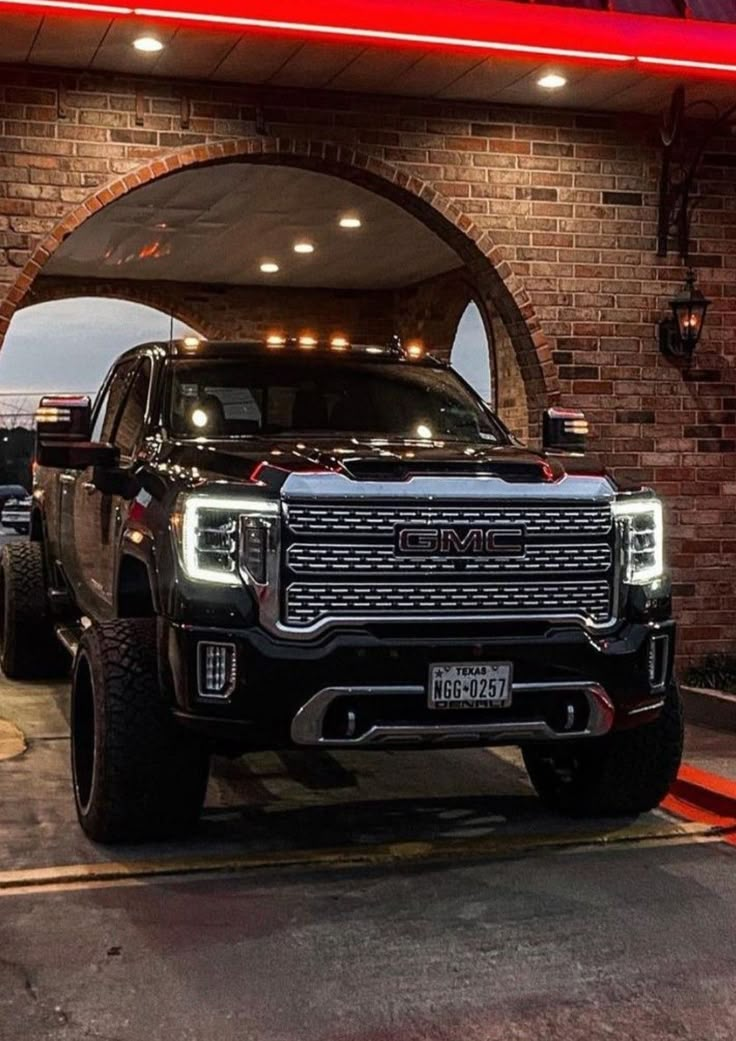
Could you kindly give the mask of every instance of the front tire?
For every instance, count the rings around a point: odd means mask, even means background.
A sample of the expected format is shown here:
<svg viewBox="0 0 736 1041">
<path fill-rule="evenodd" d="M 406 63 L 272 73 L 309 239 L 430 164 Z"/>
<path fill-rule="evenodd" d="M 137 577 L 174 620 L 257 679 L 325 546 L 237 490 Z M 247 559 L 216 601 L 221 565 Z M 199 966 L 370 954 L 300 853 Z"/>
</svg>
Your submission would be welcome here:
<svg viewBox="0 0 736 1041">
<path fill-rule="evenodd" d="M 65 675 L 69 669 L 69 657 L 56 639 L 49 607 L 42 544 L 34 542 L 18 542 L 5 545 L 0 556 L 0 666 L 6 677 L 12 679 L 52 678 Z"/>
<path fill-rule="evenodd" d="M 104 844 L 177 836 L 195 827 L 205 796 L 209 767 L 209 752 L 198 738 L 177 725 L 160 689 L 155 619 L 126 619 L 89 627 L 82 636 L 75 660 L 72 689 L 72 770 L 77 817 L 89 838 Z"/>
<path fill-rule="evenodd" d="M 681 761 L 684 735 L 682 700 L 677 686 L 674 682 L 665 695 L 665 702 L 657 720 L 634 729 L 619 731 L 569 748 L 562 744 L 555 746 L 526 746 L 522 751 L 529 777 L 541 800 L 548 808 L 574 816 L 632 816 L 651 810 L 661 803 L 675 778 Z"/>
</svg>

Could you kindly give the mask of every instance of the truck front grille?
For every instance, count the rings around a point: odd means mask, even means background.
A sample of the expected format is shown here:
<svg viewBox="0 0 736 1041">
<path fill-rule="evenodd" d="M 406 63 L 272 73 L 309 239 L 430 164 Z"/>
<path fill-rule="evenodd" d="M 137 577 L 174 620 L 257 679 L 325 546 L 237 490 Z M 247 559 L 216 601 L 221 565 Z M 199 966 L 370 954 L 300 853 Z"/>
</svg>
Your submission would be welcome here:
<svg viewBox="0 0 736 1041">
<path fill-rule="evenodd" d="M 606 536 L 612 529 L 612 514 L 609 505 L 581 504 L 546 506 L 516 504 L 507 506 L 444 506 L 422 507 L 403 503 L 374 505 L 348 502 L 334 503 L 289 503 L 287 510 L 287 523 L 289 532 L 295 535 L 303 534 L 311 536 L 318 534 L 344 535 L 354 533 L 376 538 L 391 536 L 396 524 L 470 524 L 479 523 L 506 526 L 522 524 L 529 535 L 567 534 L 589 536 L 595 535 Z"/>
<path fill-rule="evenodd" d="M 455 615 L 533 615 L 584 613 L 596 622 L 606 621 L 610 608 L 610 589 L 608 583 L 604 581 L 583 583 L 506 584 L 494 586 L 489 584 L 444 583 L 415 585 L 379 583 L 308 585 L 300 583 L 292 584 L 287 591 L 287 615 L 291 624 L 309 624 L 325 616 L 363 616 L 375 618 L 385 615 L 448 617 Z"/>
<path fill-rule="evenodd" d="M 418 505 L 402 501 L 373 504 L 344 502 L 286 502 L 284 509 L 282 552 L 282 620 L 291 627 L 309 627 L 329 619 L 392 619 L 431 617 L 435 619 L 519 617 L 551 618 L 574 617 L 599 626 L 609 622 L 613 614 L 614 552 L 612 512 L 608 504 L 497 504 L 485 508 L 477 503 Z M 502 531 L 512 528 L 524 532 L 524 549 L 522 555 L 454 556 L 439 553 L 405 554 L 396 549 L 396 528 L 407 526 L 483 525 Z"/>
<path fill-rule="evenodd" d="M 299 574 L 337 573 L 354 575 L 375 573 L 442 574 L 457 574 L 460 569 L 465 572 L 512 573 L 518 574 L 543 571 L 548 573 L 589 572 L 605 572 L 611 567 L 612 555 L 611 547 L 605 544 L 543 545 L 530 545 L 524 558 L 495 557 L 463 559 L 461 569 L 456 560 L 440 557 L 410 558 L 398 556 L 390 546 L 331 543 L 307 544 L 302 543 L 290 546 L 287 552 L 287 564 L 290 571 Z"/>
</svg>

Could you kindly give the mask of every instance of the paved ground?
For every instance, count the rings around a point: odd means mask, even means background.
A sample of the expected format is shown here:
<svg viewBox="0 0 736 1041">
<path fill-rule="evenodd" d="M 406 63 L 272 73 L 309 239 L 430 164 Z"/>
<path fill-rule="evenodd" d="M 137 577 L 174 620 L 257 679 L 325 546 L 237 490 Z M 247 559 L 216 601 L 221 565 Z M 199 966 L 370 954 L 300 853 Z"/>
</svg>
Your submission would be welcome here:
<svg viewBox="0 0 736 1041">
<path fill-rule="evenodd" d="M 736 782 L 736 733 L 732 730 L 728 732 L 716 730 L 703 726 L 689 726 L 686 733 L 685 756 L 687 762 L 703 770 L 713 773 Z"/>
<path fill-rule="evenodd" d="M 87 843 L 74 821 L 69 785 L 66 688 L 0 682 L 0 715 L 23 731 L 29 748 L 0 767 L 0 1041 L 372 1041 L 589 1041 L 596 1038 L 734 1040 L 732 1001 L 736 988 L 736 849 L 717 843 L 701 826 L 685 826 L 660 812 L 632 822 L 574 824 L 544 813 L 532 795 L 515 752 L 358 753 L 322 756 L 259 754 L 237 762 L 217 761 L 201 828 L 189 843 L 106 850 Z"/>
</svg>

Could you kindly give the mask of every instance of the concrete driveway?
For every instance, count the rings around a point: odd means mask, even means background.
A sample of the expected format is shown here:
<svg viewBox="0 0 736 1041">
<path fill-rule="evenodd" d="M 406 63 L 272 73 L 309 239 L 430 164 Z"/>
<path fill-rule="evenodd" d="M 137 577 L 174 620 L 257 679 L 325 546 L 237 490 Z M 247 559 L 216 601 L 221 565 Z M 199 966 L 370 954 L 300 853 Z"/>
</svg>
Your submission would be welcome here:
<svg viewBox="0 0 736 1041">
<path fill-rule="evenodd" d="M 721 843 L 707 825 L 683 823 L 660 811 L 635 821 L 573 822 L 544 813 L 533 796 L 515 750 L 418 753 L 388 752 L 321 755 L 260 753 L 235 762 L 217 760 L 201 826 L 189 842 L 108 849 L 89 844 L 75 822 L 69 782 L 66 685 L 1 683 L 0 714 L 24 733 L 27 751 L 0 763 L 0 1032 L 3 1041 L 51 1039 L 253 1041 L 375 1041 L 591 1039 L 613 1036 L 652 1041 L 666 1038 L 733 1039 L 732 1001 L 736 986 L 736 850 Z"/>
</svg>

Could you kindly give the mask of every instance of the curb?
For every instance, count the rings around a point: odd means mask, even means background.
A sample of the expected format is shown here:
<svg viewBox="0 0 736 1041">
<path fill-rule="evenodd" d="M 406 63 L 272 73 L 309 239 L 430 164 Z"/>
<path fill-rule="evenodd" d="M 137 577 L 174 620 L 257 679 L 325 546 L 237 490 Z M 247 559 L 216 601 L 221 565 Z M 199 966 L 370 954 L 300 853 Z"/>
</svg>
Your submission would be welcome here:
<svg viewBox="0 0 736 1041">
<path fill-rule="evenodd" d="M 683 763 L 674 783 L 662 804 L 662 808 L 689 821 L 696 821 L 724 828 L 723 841 L 736 846 L 736 782 Z"/>
<path fill-rule="evenodd" d="M 736 732 L 736 695 L 713 689 L 681 686 L 686 722 L 708 727 L 712 729 Z"/>
</svg>

